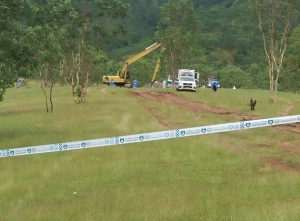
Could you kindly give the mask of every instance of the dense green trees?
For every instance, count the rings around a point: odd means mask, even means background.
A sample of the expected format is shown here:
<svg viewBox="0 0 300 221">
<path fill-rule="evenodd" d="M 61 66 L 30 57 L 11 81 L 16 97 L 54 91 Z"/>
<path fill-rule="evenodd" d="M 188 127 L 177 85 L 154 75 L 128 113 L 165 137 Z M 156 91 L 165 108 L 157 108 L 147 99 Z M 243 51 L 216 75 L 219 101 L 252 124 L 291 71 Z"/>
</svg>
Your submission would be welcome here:
<svg viewBox="0 0 300 221">
<path fill-rule="evenodd" d="M 285 59 L 285 62 L 284 73 L 281 80 L 280 81 L 279 85 L 282 90 L 300 93 L 300 84 L 299 86 L 300 78 L 300 29 L 300 25 L 298 25 L 298 27 L 294 29 L 294 30 L 289 40 L 289 45 L 287 51 L 287 55 Z"/>
<path fill-rule="evenodd" d="M 252 83 L 251 80 L 250 74 L 235 66 L 229 65 L 222 67 L 217 74 L 217 76 L 221 76 L 222 81 L 221 86 L 227 88 L 231 88 L 234 86 L 237 88 L 251 88 Z"/>
<path fill-rule="evenodd" d="M 29 9 L 28 1 L 24 0 L 4 0 L 0 2 L 0 101 L 2 101 L 7 88 L 13 85 L 17 78 L 21 74 L 25 77 L 30 75 L 30 69 L 33 67 L 34 63 L 31 63 L 30 58 L 33 54 L 33 52 L 30 47 L 30 44 L 27 44 L 26 40 L 30 37 L 30 33 L 26 30 L 28 25 L 26 20 L 22 21 L 20 19 L 28 13 Z"/>
<path fill-rule="evenodd" d="M 125 32 L 121 20 L 129 14 L 130 10 L 130 5 L 120 0 L 113 0 L 109 1 L 99 0 L 88 1 L 80 0 L 57 0 L 9 1 L 1 1 L 0 8 L 1 12 L 0 25 L 1 30 L 0 37 L 0 59 L 1 75 L 0 79 L 2 88 L 1 91 L 1 100 L 7 87 L 11 86 L 17 75 L 21 75 L 26 78 L 31 77 L 36 73 L 35 77 L 39 76 L 41 79 L 41 87 L 44 93 L 46 100 L 46 108 L 48 113 L 48 97 L 51 105 L 50 112 L 53 110 L 52 95 L 52 86 L 55 81 L 70 83 L 72 87 L 72 92 L 75 102 L 83 102 L 86 88 L 90 80 L 96 79 L 92 77 L 93 67 L 100 62 L 108 60 L 99 46 L 99 42 L 103 42 L 113 36 Z M 74 90 L 76 86 L 80 86 L 80 94 L 79 99 L 75 99 L 77 95 Z M 48 96 L 46 90 L 48 85 L 50 89 Z"/>
<path fill-rule="evenodd" d="M 26 78 L 41 78 L 45 90 L 50 89 L 53 82 L 58 82 L 62 85 L 68 84 L 72 86 L 74 98 L 77 102 L 83 101 L 83 97 L 76 98 L 75 90 L 79 86 L 83 91 L 89 83 L 100 83 L 102 74 L 114 74 L 120 69 L 122 62 L 156 41 L 155 37 L 164 43 L 166 50 L 164 54 L 159 54 L 159 50 L 130 66 L 131 76 L 138 79 L 141 85 L 149 83 L 158 57 L 163 55 L 161 70 L 157 78 L 163 80 L 170 74 L 174 74 L 178 68 L 190 68 L 200 71 L 202 80 L 211 75 L 218 75 L 221 85 L 231 87 L 232 81 L 227 79 L 231 72 L 242 74 L 241 78 L 233 77 L 234 81 L 241 81 L 240 87 L 268 89 L 268 65 L 258 24 L 257 16 L 254 11 L 250 10 L 248 1 L 218 0 L 182 0 L 178 1 L 170 0 L 114 0 L 110 1 L 98 0 L 89 1 L 79 0 L 35 0 L 31 1 L 23 0 L 1 0 L 0 5 L 0 100 L 2 100 L 6 89 L 16 81 L 18 76 Z M 297 30 L 296 28 L 287 45 L 287 58 L 283 60 L 283 68 L 278 80 L 278 90 L 300 91 L 299 74 L 297 43 Z M 298 26 L 300 19 L 298 14 L 291 19 L 291 30 Z M 284 26 L 278 25 L 280 32 Z M 248 77 L 250 81 L 245 81 L 244 76 Z M 291 3 L 296 0 L 285 0 Z M 276 36 L 281 36 L 276 31 Z"/>
<path fill-rule="evenodd" d="M 161 7 L 161 16 L 157 28 L 156 36 L 166 49 L 165 52 L 170 75 L 172 75 L 174 80 L 178 69 L 183 68 L 188 68 L 192 69 L 193 62 L 201 63 L 202 52 L 201 48 L 197 47 L 196 40 L 196 35 L 199 31 L 200 25 L 199 20 L 194 11 L 193 5 L 190 1 L 184 0 L 170 0 Z"/>
</svg>

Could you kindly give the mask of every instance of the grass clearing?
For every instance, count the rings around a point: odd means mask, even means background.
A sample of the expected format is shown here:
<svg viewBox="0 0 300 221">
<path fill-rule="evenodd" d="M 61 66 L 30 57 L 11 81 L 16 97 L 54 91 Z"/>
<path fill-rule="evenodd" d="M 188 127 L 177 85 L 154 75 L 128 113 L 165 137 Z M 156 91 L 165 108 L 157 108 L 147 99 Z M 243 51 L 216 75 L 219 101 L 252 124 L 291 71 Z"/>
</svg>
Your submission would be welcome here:
<svg viewBox="0 0 300 221">
<path fill-rule="evenodd" d="M 0 158 L 0 196 L 1 220 L 141 220 L 243 220 L 250 221 L 283 220 L 300 220 L 300 173 L 291 168 L 300 167 L 298 142 L 300 134 L 272 127 L 248 130 L 125 145 L 7 158 Z M 53 92 L 54 112 L 46 114 L 43 93 L 33 81 L 30 88 L 12 88 L 7 91 L 4 102 L 0 102 L 0 149 L 91 139 L 148 132 L 215 124 L 236 121 L 233 116 L 197 112 L 170 104 L 165 104 L 132 95 L 129 89 L 105 87 L 90 87 L 86 104 L 74 104 L 68 87 L 55 87 Z M 183 93 L 171 92 L 190 100 L 264 118 L 279 116 L 290 103 L 294 104 L 288 115 L 300 113 L 299 94 L 279 93 L 277 104 L 268 104 L 268 91 L 250 90 L 232 90 L 223 88 L 214 93 L 208 89 L 200 89 L 195 93 Z M 254 113 L 246 104 L 250 99 L 249 94 L 259 102 Z M 267 162 L 276 162 L 294 167 L 277 167 Z M 162 91 L 162 89 L 144 89 L 151 91 Z"/>
</svg>

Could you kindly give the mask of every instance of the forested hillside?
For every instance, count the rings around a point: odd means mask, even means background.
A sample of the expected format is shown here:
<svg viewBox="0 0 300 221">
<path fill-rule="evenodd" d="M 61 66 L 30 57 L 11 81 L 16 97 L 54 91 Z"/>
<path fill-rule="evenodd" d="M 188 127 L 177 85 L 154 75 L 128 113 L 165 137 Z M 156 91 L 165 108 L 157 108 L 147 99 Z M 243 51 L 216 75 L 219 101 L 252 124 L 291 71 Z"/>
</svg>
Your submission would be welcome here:
<svg viewBox="0 0 300 221">
<path fill-rule="evenodd" d="M 103 75 L 115 75 L 122 67 L 122 63 L 127 59 L 158 40 L 158 23 L 162 23 L 161 9 L 170 2 L 174 4 L 192 4 L 194 21 L 197 25 L 195 30 L 188 30 L 187 24 L 183 29 L 192 36 L 190 48 L 192 53 L 186 51 L 182 54 L 180 67 L 195 69 L 200 72 L 202 82 L 208 76 L 213 75 L 218 76 L 224 87 L 255 88 L 268 89 L 269 85 L 268 66 L 268 60 L 265 53 L 262 35 L 258 26 L 258 17 L 256 12 L 249 7 L 250 0 L 192 0 L 188 1 L 156 0 L 129 0 L 93 1 L 73 0 L 68 1 L 60 0 L 37 0 L 33 1 L 21 0 L 2 0 L 0 6 L 0 101 L 7 87 L 11 87 L 18 77 L 41 79 L 46 87 L 55 83 L 72 85 L 73 94 L 77 86 L 82 87 L 79 91 L 91 84 L 99 84 Z M 278 81 L 280 90 L 299 92 L 300 85 L 299 62 L 299 11 L 291 16 L 287 48 L 280 77 Z M 157 58 L 161 55 L 162 61 L 166 61 L 160 51 L 157 50 L 129 66 L 133 78 L 139 79 L 140 86 L 150 82 Z M 167 62 L 161 62 L 161 67 L 157 79 L 161 80 L 166 79 L 170 72 Z M 170 16 L 179 21 L 187 16 L 176 10 L 177 5 Z M 295 3 L 295 8 L 299 9 L 299 3 Z M 283 31 L 284 27 L 280 23 L 279 28 Z M 267 26 L 267 21 L 263 20 L 263 25 Z M 186 44 L 184 50 L 189 50 Z M 275 44 L 281 42 L 276 40 Z"/>
<path fill-rule="evenodd" d="M 223 85 L 228 87 L 234 83 L 240 87 L 268 89 L 269 85 L 269 81 L 266 67 L 268 63 L 263 48 L 263 42 L 261 33 L 258 27 L 258 18 L 256 13 L 250 8 L 247 0 L 193 0 L 194 8 L 197 15 L 201 23 L 201 29 L 197 38 L 198 46 L 204 49 L 207 57 L 207 62 L 200 65 L 199 70 L 202 74 L 202 80 L 209 75 L 217 75 L 224 82 Z M 125 20 L 129 31 L 127 38 L 115 40 L 110 44 L 111 49 L 120 47 L 120 41 L 125 46 L 142 42 L 154 36 L 156 25 L 159 20 L 159 9 L 166 1 L 145 1 L 130 0 L 126 1 L 131 4 L 133 9 L 130 17 Z M 293 73 L 286 69 L 287 74 L 279 80 L 280 86 L 280 90 L 297 90 L 289 88 L 289 78 L 298 79 L 297 74 Z M 125 56 L 134 52 L 129 53 L 130 49 L 126 48 L 113 51 L 109 54 L 115 59 L 121 55 Z M 299 14 L 296 14 L 291 22 L 291 33 L 299 24 Z M 137 46 L 132 46 L 136 52 L 143 49 L 141 45 L 138 50 Z M 133 64 L 133 71 L 140 72 L 141 68 L 135 69 Z M 143 43 L 142 46 L 147 46 L 147 43 Z M 144 67 L 149 64 L 145 62 Z M 152 42 L 148 40 L 148 45 Z M 151 63 L 152 68 L 155 63 Z M 164 79 L 167 74 L 163 74 Z M 288 49 L 287 58 L 289 53 Z M 283 83 L 282 79 L 285 79 Z M 143 76 L 138 77 L 143 78 Z"/>
<path fill-rule="evenodd" d="M 169 0 L 124 0 L 124 2 L 129 3 L 132 9 L 129 18 L 124 19 L 124 23 L 127 28 L 128 32 L 128 36 L 125 38 L 115 38 L 111 39 L 111 44 L 108 45 L 107 48 L 110 49 L 117 47 L 124 46 L 128 44 L 135 43 L 139 42 L 142 38 L 153 36 L 158 22 L 160 17 L 160 7 Z M 216 5 L 220 5 L 222 7 L 227 7 L 231 5 L 236 0 L 192 0 L 193 3 L 196 10 L 199 7 L 204 7 L 207 9 L 212 6 Z"/>
</svg>

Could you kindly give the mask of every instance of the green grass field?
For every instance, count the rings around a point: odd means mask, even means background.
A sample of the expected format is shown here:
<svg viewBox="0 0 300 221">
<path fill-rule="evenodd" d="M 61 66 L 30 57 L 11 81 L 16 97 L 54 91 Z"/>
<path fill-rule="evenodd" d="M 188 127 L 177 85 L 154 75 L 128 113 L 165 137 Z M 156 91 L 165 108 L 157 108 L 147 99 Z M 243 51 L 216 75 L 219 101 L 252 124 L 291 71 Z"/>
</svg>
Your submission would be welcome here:
<svg viewBox="0 0 300 221">
<path fill-rule="evenodd" d="M 299 125 L 295 127 L 270 127 L 166 140 L 97 148 L 40 154 L 7 158 L 0 158 L 0 220 L 18 221 L 71 220 L 93 221 L 98 220 L 190 220 L 213 221 L 217 220 L 256 221 L 300 221 L 300 172 Z M 172 104 L 148 100 L 131 94 L 132 89 L 102 86 L 89 88 L 88 95 L 85 104 L 74 104 L 69 87 L 54 86 L 53 97 L 54 109 L 53 113 L 46 113 L 44 94 L 37 83 L 32 81 L 28 87 L 9 89 L 0 105 L 0 149 L 14 148 L 38 145 L 93 139 L 207 125 L 237 121 L 236 116 L 195 111 Z M 280 116 L 290 107 L 287 115 L 300 115 L 300 95 L 287 93 L 279 93 L 277 104 L 268 104 L 268 91 L 254 90 L 234 90 L 221 88 L 215 93 L 208 89 L 200 89 L 195 93 L 176 92 L 171 89 L 164 90 L 189 100 L 242 113 L 256 119 Z M 251 111 L 247 103 L 252 98 L 259 100 L 255 111 Z M 155 89 L 145 88 L 140 90 L 160 92 L 164 89 Z"/>
</svg>

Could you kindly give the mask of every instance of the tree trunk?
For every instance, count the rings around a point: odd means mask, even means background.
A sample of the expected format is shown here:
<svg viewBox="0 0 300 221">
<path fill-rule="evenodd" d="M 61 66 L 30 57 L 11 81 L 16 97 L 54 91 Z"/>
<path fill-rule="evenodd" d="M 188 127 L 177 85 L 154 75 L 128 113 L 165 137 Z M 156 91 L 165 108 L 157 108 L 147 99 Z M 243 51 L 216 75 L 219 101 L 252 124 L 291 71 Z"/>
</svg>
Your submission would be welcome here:
<svg viewBox="0 0 300 221">
<path fill-rule="evenodd" d="M 81 91 L 80 102 L 83 102 L 83 98 L 85 93 L 85 83 L 84 79 L 85 73 L 85 37 L 87 26 L 87 13 L 88 3 L 89 2 L 85 1 L 85 8 L 83 16 L 83 33 L 81 43 Z"/>
<path fill-rule="evenodd" d="M 270 93 L 269 102 L 274 104 L 277 100 L 278 81 L 283 62 L 284 57 L 287 45 L 287 38 L 291 26 L 290 17 L 294 9 L 292 4 L 288 4 L 285 2 L 270 0 L 266 5 L 254 3 L 258 13 L 259 24 L 259 28 L 262 34 L 265 54 L 266 54 L 269 64 L 269 73 Z M 279 39 L 275 36 L 278 35 L 278 28 L 280 21 L 284 21 L 283 25 L 284 29 Z M 263 29 L 263 16 L 267 19 L 269 24 L 268 29 Z M 280 14 L 286 10 L 286 14 L 284 15 Z M 266 37 L 265 33 L 268 33 Z"/>
<path fill-rule="evenodd" d="M 45 74 L 47 77 L 48 73 L 47 73 L 49 69 L 48 68 L 47 66 L 49 65 L 46 63 L 44 64 L 40 67 L 40 80 L 41 86 L 40 86 L 44 94 L 45 98 L 46 111 L 48 114 L 49 110 L 48 105 L 48 101 L 47 94 L 44 87 L 45 85 L 45 77 L 44 79 L 42 78 L 43 74 L 42 73 L 45 66 Z"/>
</svg>

